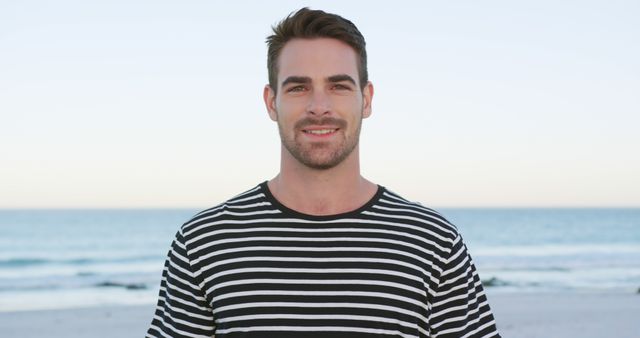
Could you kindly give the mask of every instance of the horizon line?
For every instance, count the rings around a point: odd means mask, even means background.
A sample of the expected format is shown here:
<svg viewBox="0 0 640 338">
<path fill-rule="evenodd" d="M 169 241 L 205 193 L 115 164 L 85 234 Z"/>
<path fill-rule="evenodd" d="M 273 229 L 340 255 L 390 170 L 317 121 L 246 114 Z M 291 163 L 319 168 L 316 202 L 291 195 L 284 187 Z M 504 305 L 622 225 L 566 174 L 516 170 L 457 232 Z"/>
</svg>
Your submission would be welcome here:
<svg viewBox="0 0 640 338">
<path fill-rule="evenodd" d="M 40 206 L 28 207 L 21 206 L 15 207 L 8 207 L 0 206 L 0 211 L 16 211 L 20 210 L 31 211 L 39 210 L 46 211 L 53 211 L 58 210 L 62 211 L 79 210 L 164 210 L 205 210 L 215 207 L 215 205 L 206 207 L 198 206 L 75 206 L 53 207 Z M 476 206 L 430 205 L 425 207 L 432 209 L 640 209 L 640 205 L 621 205 L 609 206 L 597 205 L 575 206 L 566 205 L 546 206 L 527 205 L 519 206 L 510 206 L 506 205 L 502 206 L 491 205 L 483 206 Z"/>
</svg>

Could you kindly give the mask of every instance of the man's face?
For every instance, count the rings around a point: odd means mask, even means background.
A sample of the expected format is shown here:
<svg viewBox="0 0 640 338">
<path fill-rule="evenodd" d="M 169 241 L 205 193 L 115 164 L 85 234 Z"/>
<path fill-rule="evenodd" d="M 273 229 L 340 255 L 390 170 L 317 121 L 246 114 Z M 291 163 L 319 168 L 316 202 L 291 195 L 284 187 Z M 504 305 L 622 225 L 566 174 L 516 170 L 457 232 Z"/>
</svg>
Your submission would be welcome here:
<svg viewBox="0 0 640 338">
<path fill-rule="evenodd" d="M 336 39 L 319 38 L 315 39 L 293 39 L 284 46 L 278 60 L 278 85 L 277 96 L 269 86 L 265 87 L 264 98 L 272 120 L 277 121 L 282 144 L 293 158 L 308 167 L 319 170 L 333 168 L 350 156 L 357 147 L 362 120 L 370 115 L 373 86 L 369 83 L 361 90 L 358 73 L 358 58 L 355 51 L 348 45 Z"/>
</svg>

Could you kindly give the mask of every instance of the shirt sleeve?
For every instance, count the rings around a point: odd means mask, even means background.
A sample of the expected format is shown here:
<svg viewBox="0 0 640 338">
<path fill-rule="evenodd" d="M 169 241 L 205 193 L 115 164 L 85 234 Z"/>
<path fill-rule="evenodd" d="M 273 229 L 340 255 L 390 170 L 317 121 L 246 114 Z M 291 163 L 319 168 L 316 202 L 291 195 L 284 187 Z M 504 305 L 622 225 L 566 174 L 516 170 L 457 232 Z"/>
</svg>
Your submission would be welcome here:
<svg viewBox="0 0 640 338">
<path fill-rule="evenodd" d="M 430 336 L 441 338 L 461 338 L 500 337 L 480 279 L 472 260 L 459 234 L 454 241 L 451 251 L 445 262 L 434 297 L 430 305 L 431 311 L 429 318 Z"/>
<path fill-rule="evenodd" d="M 145 337 L 170 338 L 185 337 L 196 338 L 213 337 L 215 328 L 212 310 L 206 300 L 205 295 L 199 284 L 197 271 L 193 267 L 188 255 L 185 241 L 181 229 L 171 245 L 164 267 L 156 310 L 151 324 Z"/>
</svg>

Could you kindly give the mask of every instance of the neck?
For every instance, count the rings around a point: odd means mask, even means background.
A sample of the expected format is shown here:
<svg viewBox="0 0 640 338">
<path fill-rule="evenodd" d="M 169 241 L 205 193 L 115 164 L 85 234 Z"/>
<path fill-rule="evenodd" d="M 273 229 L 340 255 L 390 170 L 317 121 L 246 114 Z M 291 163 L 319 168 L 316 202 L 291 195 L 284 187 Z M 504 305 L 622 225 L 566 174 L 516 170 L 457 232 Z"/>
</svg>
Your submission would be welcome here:
<svg viewBox="0 0 640 338">
<path fill-rule="evenodd" d="M 268 183 L 270 191 L 278 201 L 289 208 L 305 214 L 316 215 L 328 215 L 344 213 L 357 209 L 369 201 L 376 194 L 377 186 L 360 175 L 358 146 L 353 151 L 343 162 L 332 168 L 324 170 L 311 169 L 294 160 L 285 148 L 282 152 L 281 169 L 279 174 Z"/>
</svg>

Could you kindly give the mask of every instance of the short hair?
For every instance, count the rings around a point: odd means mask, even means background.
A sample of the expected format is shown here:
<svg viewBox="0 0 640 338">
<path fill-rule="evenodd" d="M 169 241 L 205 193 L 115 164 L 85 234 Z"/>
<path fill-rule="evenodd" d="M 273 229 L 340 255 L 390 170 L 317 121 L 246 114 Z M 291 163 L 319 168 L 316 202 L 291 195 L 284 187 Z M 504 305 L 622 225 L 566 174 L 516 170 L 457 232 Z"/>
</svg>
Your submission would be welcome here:
<svg viewBox="0 0 640 338">
<path fill-rule="evenodd" d="M 368 81 L 366 46 L 365 40 L 362 34 L 352 22 L 338 15 L 318 10 L 313 10 L 306 7 L 290 14 L 276 25 L 272 26 L 273 34 L 267 37 L 266 42 L 268 46 L 268 55 L 267 62 L 269 82 L 270 87 L 277 93 L 277 87 L 278 59 L 282 50 L 287 42 L 295 38 L 311 39 L 316 38 L 331 38 L 339 40 L 347 44 L 354 49 L 359 58 L 358 67 L 360 85 L 363 89 Z"/>
</svg>

